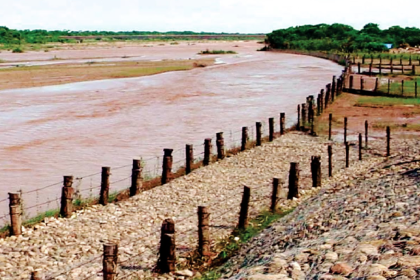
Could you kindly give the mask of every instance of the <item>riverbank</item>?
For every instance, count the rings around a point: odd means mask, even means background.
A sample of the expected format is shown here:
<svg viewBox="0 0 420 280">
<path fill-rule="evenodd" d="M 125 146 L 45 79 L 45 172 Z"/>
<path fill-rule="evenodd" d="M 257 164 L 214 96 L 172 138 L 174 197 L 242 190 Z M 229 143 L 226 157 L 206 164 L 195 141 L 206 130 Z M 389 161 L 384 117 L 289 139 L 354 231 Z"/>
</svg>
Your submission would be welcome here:
<svg viewBox="0 0 420 280">
<path fill-rule="evenodd" d="M 388 279 L 417 279 L 420 265 L 419 252 L 420 233 L 418 220 L 419 208 L 420 181 L 418 177 L 419 163 L 419 140 L 403 140 L 393 138 L 395 147 L 393 155 L 383 162 L 369 168 L 357 176 L 328 185 L 315 196 L 299 206 L 293 213 L 275 223 L 250 243 L 242 248 L 238 256 L 229 261 L 220 271 L 220 278 L 239 279 L 346 279 L 351 278 L 375 280 Z"/>
<path fill-rule="evenodd" d="M 310 174 L 310 155 L 319 155 L 326 160 L 327 144 L 331 143 L 320 137 L 316 138 L 295 132 L 286 134 L 274 141 L 203 168 L 198 169 L 188 175 L 124 201 L 106 206 L 97 205 L 75 213 L 70 219 L 54 218 L 47 219 L 33 229 L 25 230 L 22 237 L 9 237 L 0 241 L 2 255 L 0 273 L 2 279 L 27 279 L 31 271 L 39 270 L 46 279 L 100 279 L 102 267 L 102 247 L 105 242 L 119 242 L 119 276 L 132 275 L 132 280 L 136 277 L 149 277 L 153 275 L 151 271 L 156 263 L 160 232 L 160 225 L 165 218 L 172 218 L 176 221 L 177 241 L 177 252 L 181 266 L 184 258 L 196 248 L 197 222 L 196 210 L 198 206 L 209 206 L 211 215 L 210 235 L 213 247 L 217 248 L 217 241 L 231 233 L 237 222 L 243 185 L 251 187 L 251 202 L 250 216 L 254 217 L 269 206 L 272 179 L 276 177 L 286 181 L 289 167 L 291 161 L 300 163 L 300 198 L 296 200 L 286 200 L 287 188 L 285 184 L 281 189 L 279 207 L 285 209 L 293 208 L 319 190 L 313 189 Z M 322 165 L 323 182 L 325 186 L 335 185 L 348 180 L 355 174 L 360 174 L 383 160 L 372 153 L 366 153 L 362 162 L 357 161 L 356 151 L 351 153 L 352 168 L 344 169 L 345 155 L 344 147 L 338 143 L 334 153 L 334 178 L 327 178 L 327 164 Z M 377 141 L 378 145 L 372 144 L 372 151 L 381 152 L 382 144 Z"/>
</svg>

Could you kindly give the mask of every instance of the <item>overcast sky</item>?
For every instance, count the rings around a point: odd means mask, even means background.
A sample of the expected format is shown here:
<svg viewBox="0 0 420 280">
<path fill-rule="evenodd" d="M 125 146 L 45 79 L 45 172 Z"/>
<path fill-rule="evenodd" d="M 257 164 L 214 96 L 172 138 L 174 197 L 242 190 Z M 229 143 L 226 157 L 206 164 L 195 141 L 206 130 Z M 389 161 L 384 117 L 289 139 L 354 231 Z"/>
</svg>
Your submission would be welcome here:
<svg viewBox="0 0 420 280">
<path fill-rule="evenodd" d="M 348 24 L 358 29 L 362 28 L 364 24 L 371 22 L 379 24 L 381 29 L 396 25 L 414 27 L 420 27 L 420 0 L 400 0 L 396 1 L 384 0 L 355 0 L 351 1 L 311 0 L 203 0 L 102 0 L 0 0 L 1 13 L 0 18 L 0 25 L 15 29 L 80 30 L 103 30 L 114 31 L 129 30 L 152 31 L 193 31 L 257 33 L 267 33 L 276 29 L 299 25 L 325 23 L 341 23 Z"/>
</svg>

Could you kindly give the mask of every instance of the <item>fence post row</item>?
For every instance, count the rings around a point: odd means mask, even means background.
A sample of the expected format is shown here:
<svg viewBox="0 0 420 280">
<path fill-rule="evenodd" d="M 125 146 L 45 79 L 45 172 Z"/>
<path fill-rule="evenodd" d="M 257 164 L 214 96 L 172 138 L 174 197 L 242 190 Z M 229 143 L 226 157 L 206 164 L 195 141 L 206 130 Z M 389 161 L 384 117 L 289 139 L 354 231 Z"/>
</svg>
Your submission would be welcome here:
<svg viewBox="0 0 420 280">
<path fill-rule="evenodd" d="M 271 143 L 274 139 L 274 118 L 269 118 L 269 140 Z"/>
<path fill-rule="evenodd" d="M 118 263 L 118 245 L 116 244 L 104 244 L 103 247 L 103 279 L 106 280 L 116 280 L 116 276 Z"/>
<path fill-rule="evenodd" d="M 272 184 L 273 188 L 272 191 L 271 202 L 270 211 L 273 213 L 275 213 L 277 205 L 278 196 L 280 184 L 280 179 L 276 178 L 273 178 L 273 182 Z"/>
<path fill-rule="evenodd" d="M 225 157 L 225 152 L 224 143 L 223 132 L 218 132 L 217 134 L 216 132 L 216 136 L 217 154 L 217 158 L 220 159 L 224 159 Z"/>
<path fill-rule="evenodd" d="M 62 189 L 61 200 L 60 215 L 67 218 L 71 217 L 73 210 L 72 208 L 73 204 L 73 196 L 74 190 L 72 187 L 73 180 L 73 176 L 64 176 L 63 181 L 63 185 Z"/>
<path fill-rule="evenodd" d="M 106 205 L 108 204 L 109 192 L 110 184 L 109 180 L 110 174 L 110 167 L 102 167 L 101 178 L 101 183 L 100 196 L 99 203 L 102 205 Z"/>
<path fill-rule="evenodd" d="M 245 151 L 246 149 L 248 138 L 249 138 L 248 133 L 248 127 L 242 127 L 242 134 L 241 147 L 241 151 Z"/>
<path fill-rule="evenodd" d="M 346 158 L 345 165 L 347 169 L 349 166 L 349 143 L 347 142 L 345 142 L 345 150 Z"/>
<path fill-rule="evenodd" d="M 167 183 L 171 181 L 173 176 L 172 175 L 172 171 L 173 157 L 172 155 L 173 149 L 164 149 L 163 163 L 162 168 L 162 174 L 161 181 L 162 185 Z"/>
<path fill-rule="evenodd" d="M 347 143 L 347 121 L 348 121 L 347 117 L 344 117 L 344 143 Z"/>
<path fill-rule="evenodd" d="M 301 116 L 302 124 L 301 126 L 303 131 L 305 128 L 307 119 L 306 118 L 307 114 L 306 105 L 307 104 L 303 103 L 301 105 Z"/>
<path fill-rule="evenodd" d="M 332 79 L 332 83 L 331 94 L 331 101 L 334 102 L 334 96 L 336 92 L 336 76 L 334 75 Z"/>
<path fill-rule="evenodd" d="M 365 147 L 367 150 L 368 146 L 368 122 L 369 121 L 365 120 Z"/>
<path fill-rule="evenodd" d="M 261 146 L 262 142 L 262 133 L 261 131 L 262 127 L 262 123 L 260 122 L 256 122 L 256 146 Z"/>
<path fill-rule="evenodd" d="M 241 204 L 239 220 L 238 227 L 241 230 L 245 229 L 248 225 L 248 211 L 250 199 L 250 188 L 246 186 L 244 186 L 244 190 L 242 199 Z"/>
<path fill-rule="evenodd" d="M 210 164 L 211 157 L 212 151 L 212 147 L 211 140 L 213 139 L 209 138 L 206 138 L 204 142 L 204 154 L 203 165 L 206 166 Z"/>
<path fill-rule="evenodd" d="M 186 153 L 185 151 L 186 158 L 186 162 L 185 173 L 187 174 L 191 173 L 194 159 L 193 152 L 193 145 L 191 144 L 186 144 Z"/>
<path fill-rule="evenodd" d="M 209 222 L 210 214 L 207 208 L 208 207 L 200 206 L 198 208 L 198 251 L 201 256 L 209 256 L 210 254 L 210 246 L 209 227 Z"/>
<path fill-rule="evenodd" d="M 331 88 L 331 84 L 327 84 L 326 87 L 325 105 L 325 107 L 326 109 L 329 104 L 330 100 Z"/>
<path fill-rule="evenodd" d="M 299 163 L 293 162 L 290 163 L 289 178 L 289 184 L 288 199 L 298 198 L 299 196 Z"/>
<path fill-rule="evenodd" d="M 387 125 L 386 132 L 387 145 L 386 156 L 389 157 L 390 155 L 390 142 L 391 136 L 390 127 L 388 126 Z"/>
<path fill-rule="evenodd" d="M 280 114 L 280 135 L 284 135 L 285 133 L 285 114 L 286 113 L 282 112 Z"/>
<path fill-rule="evenodd" d="M 9 192 L 9 210 L 11 222 L 11 235 L 14 236 L 18 236 L 22 234 L 22 221 L 21 217 L 22 213 L 21 200 L 21 194 L 18 192 L 13 193 Z"/>
<path fill-rule="evenodd" d="M 329 134 L 328 140 L 331 140 L 332 138 L 332 113 L 330 113 L 329 116 L 329 130 L 328 134 L 329 132 L 328 136 Z"/>
<path fill-rule="evenodd" d="M 349 88 L 351 92 L 353 89 L 354 77 L 352 74 L 349 78 Z"/>
<path fill-rule="evenodd" d="M 175 231 L 175 222 L 171 219 L 165 219 L 162 224 L 161 231 L 161 239 L 159 252 L 158 267 L 162 273 L 166 273 L 175 271 L 176 256 Z"/>
<path fill-rule="evenodd" d="M 142 170 L 141 161 L 137 159 L 133 159 L 132 168 L 131 182 L 130 191 L 130 197 L 135 195 L 139 194 L 142 187 Z"/>
<path fill-rule="evenodd" d="M 332 157 L 333 155 L 332 146 L 330 143 L 328 146 L 328 169 L 329 177 L 332 177 Z"/>
<path fill-rule="evenodd" d="M 311 164 L 312 182 L 312 187 L 316 188 L 317 187 L 321 187 L 321 157 L 319 156 L 312 156 L 311 159 Z"/>
</svg>

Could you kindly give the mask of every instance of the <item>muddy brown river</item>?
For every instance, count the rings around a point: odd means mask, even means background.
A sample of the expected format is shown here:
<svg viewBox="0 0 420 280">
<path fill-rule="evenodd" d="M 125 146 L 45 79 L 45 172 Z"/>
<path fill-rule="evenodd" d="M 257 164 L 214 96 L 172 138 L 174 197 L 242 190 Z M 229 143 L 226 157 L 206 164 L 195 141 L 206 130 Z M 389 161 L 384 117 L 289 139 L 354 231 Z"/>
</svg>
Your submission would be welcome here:
<svg viewBox="0 0 420 280">
<path fill-rule="evenodd" d="M 26 216 L 45 210 L 59 207 L 62 175 L 71 175 L 75 177 L 74 186 L 81 197 L 96 197 L 99 192 L 101 166 L 111 166 L 111 191 L 130 187 L 131 159 L 142 158 L 144 162 L 144 177 L 151 177 L 160 173 L 163 148 L 174 148 L 174 168 L 183 164 L 185 144 L 194 144 L 194 155 L 202 158 L 204 138 L 213 137 L 216 132 L 223 131 L 227 148 L 239 143 L 241 126 L 249 126 L 250 132 L 254 134 L 255 121 L 263 121 L 266 135 L 268 118 L 275 117 L 277 131 L 279 113 L 285 111 L 288 127 L 296 121 L 296 104 L 304 102 L 306 96 L 318 93 L 331 79 L 333 75 L 340 75 L 342 67 L 326 60 L 296 55 L 254 51 L 258 46 L 249 42 L 242 48 L 238 46 L 236 55 L 218 56 L 216 65 L 187 71 L 171 72 L 145 77 L 82 82 L 55 86 L 0 91 L 0 216 L 4 217 L 0 224 L 8 221 L 8 201 L 4 201 L 8 192 L 22 190 Z M 174 58 L 184 58 L 178 51 Z M 195 56 L 196 50 L 184 54 Z M 171 56 L 166 52 L 163 57 Z"/>
</svg>

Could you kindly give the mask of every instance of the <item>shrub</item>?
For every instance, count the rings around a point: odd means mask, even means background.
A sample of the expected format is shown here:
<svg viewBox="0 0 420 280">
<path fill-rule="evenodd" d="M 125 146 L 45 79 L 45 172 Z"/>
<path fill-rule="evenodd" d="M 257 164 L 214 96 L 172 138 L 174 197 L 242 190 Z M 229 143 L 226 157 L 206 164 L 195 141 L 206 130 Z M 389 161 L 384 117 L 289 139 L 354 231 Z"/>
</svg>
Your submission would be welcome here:
<svg viewBox="0 0 420 280">
<path fill-rule="evenodd" d="M 12 52 L 13 53 L 23 53 L 24 52 L 23 49 L 19 48 L 21 47 L 17 47 L 13 49 Z"/>
</svg>

